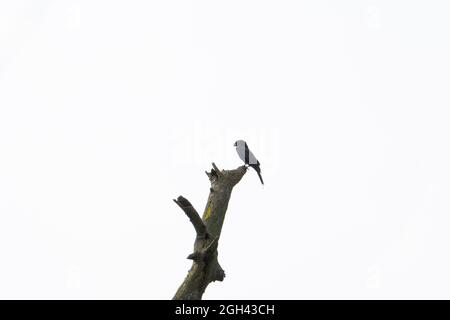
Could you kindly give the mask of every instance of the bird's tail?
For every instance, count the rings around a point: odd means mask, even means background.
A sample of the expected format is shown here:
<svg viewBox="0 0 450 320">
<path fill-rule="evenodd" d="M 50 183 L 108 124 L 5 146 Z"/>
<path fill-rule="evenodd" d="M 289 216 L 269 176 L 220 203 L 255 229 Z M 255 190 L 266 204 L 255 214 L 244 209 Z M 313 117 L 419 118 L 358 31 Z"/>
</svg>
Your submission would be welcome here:
<svg viewBox="0 0 450 320">
<path fill-rule="evenodd" d="M 264 182 L 260 172 L 258 171 L 257 171 L 259 178 L 262 184 L 263 186 L 264 184 Z"/>
<path fill-rule="evenodd" d="M 263 179 L 261 175 L 261 170 L 259 166 L 252 166 L 255 170 L 257 173 L 262 184 L 263 186 L 264 184 L 264 183 Z"/>
</svg>

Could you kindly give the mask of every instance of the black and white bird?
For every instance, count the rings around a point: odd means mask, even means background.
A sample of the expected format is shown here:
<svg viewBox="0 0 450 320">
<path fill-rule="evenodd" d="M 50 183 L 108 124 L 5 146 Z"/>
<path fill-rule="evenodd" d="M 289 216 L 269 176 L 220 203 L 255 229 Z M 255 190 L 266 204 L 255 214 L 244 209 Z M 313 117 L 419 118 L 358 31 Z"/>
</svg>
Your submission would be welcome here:
<svg viewBox="0 0 450 320">
<path fill-rule="evenodd" d="M 238 140 L 233 144 L 236 148 L 238 155 L 242 161 L 244 161 L 245 165 L 253 168 L 257 173 L 262 184 L 264 185 L 264 183 L 261 174 L 260 164 L 259 162 L 254 155 L 249 149 L 247 143 L 243 140 Z"/>
</svg>

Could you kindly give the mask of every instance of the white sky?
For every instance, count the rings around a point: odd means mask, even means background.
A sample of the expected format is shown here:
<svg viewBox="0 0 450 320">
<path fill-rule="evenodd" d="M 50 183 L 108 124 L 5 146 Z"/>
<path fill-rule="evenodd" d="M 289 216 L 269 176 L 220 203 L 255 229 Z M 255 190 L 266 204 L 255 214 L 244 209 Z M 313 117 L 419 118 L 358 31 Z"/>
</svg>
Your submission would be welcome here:
<svg viewBox="0 0 450 320">
<path fill-rule="evenodd" d="M 448 1 L 74 1 L 10 1 L 0 1 L 0 298 L 113 298 L 170 299 L 189 270 L 194 230 L 172 199 L 183 194 L 202 212 L 210 187 L 205 172 L 214 160 L 220 168 L 235 168 L 241 164 L 232 145 L 237 138 L 245 139 L 261 163 L 266 186 L 262 188 L 255 173 L 250 171 L 233 192 L 220 244 L 219 257 L 227 276 L 224 282 L 211 284 L 204 299 L 403 298 L 449 298 L 450 158 L 449 144 L 450 26 Z"/>
</svg>

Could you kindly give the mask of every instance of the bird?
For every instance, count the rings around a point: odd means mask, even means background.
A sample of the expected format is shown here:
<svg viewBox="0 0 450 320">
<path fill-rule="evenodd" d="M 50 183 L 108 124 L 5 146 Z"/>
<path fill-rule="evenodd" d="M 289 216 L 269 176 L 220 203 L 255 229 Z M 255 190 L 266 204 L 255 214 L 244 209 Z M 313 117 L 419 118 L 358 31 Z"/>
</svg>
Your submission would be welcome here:
<svg viewBox="0 0 450 320">
<path fill-rule="evenodd" d="M 243 140 L 238 140 L 233 144 L 236 148 L 238 155 L 242 161 L 244 161 L 245 165 L 253 168 L 257 173 L 262 184 L 263 186 L 264 184 L 261 174 L 260 164 L 259 162 L 254 155 L 249 149 L 247 143 Z"/>
</svg>

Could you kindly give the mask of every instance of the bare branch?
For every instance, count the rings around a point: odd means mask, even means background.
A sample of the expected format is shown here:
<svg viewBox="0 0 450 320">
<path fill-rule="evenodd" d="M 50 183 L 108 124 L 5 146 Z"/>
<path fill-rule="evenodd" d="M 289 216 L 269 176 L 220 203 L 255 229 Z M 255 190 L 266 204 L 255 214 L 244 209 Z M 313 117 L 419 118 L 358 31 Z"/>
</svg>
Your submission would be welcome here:
<svg viewBox="0 0 450 320">
<path fill-rule="evenodd" d="M 225 272 L 221 267 L 218 263 L 215 272 L 213 279 L 213 281 L 223 281 L 225 277 Z"/>
<path fill-rule="evenodd" d="M 183 210 L 190 220 L 196 231 L 198 237 L 204 238 L 206 235 L 206 227 L 203 222 L 198 213 L 189 201 L 185 198 L 181 196 L 180 195 L 177 199 L 173 199 L 174 202 Z"/>
<path fill-rule="evenodd" d="M 211 183 L 209 196 L 204 211 L 202 220 L 188 200 L 180 196 L 175 202 L 180 206 L 189 218 L 197 231 L 197 235 L 194 245 L 194 252 L 187 257 L 193 260 L 193 264 L 186 277 L 178 289 L 173 299 L 178 300 L 200 300 L 207 286 L 214 281 L 221 281 L 225 278 L 225 273 L 218 261 L 218 253 L 217 249 L 224 220 L 233 187 L 239 182 L 246 172 L 245 165 L 233 170 L 222 170 L 221 172 L 213 162 L 211 171 L 206 173 Z"/>
<path fill-rule="evenodd" d="M 217 250 L 218 243 L 218 239 L 216 236 L 203 250 L 204 254 L 207 255 L 211 254 L 216 250 Z"/>
<path fill-rule="evenodd" d="M 212 165 L 213 169 L 214 169 L 218 176 L 219 177 L 223 176 L 222 172 L 218 169 L 215 163 L 213 161 Z"/>
</svg>

